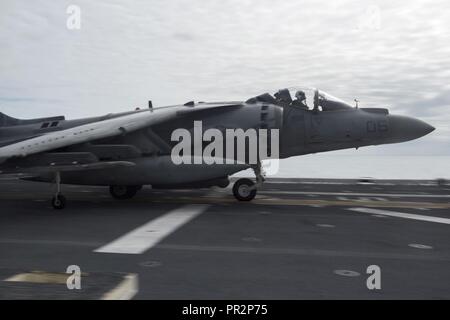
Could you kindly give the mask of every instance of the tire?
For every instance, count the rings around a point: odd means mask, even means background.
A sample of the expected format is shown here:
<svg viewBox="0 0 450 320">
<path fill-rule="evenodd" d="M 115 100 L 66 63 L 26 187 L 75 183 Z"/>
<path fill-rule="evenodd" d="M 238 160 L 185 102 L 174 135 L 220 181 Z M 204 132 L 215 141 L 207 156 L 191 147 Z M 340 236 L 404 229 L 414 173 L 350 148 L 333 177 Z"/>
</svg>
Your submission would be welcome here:
<svg viewBox="0 0 450 320">
<path fill-rule="evenodd" d="M 51 203 L 54 209 L 59 210 L 64 209 L 66 205 L 66 198 L 62 195 L 59 194 L 52 198 L 52 199 Z"/>
<path fill-rule="evenodd" d="M 139 189 L 143 187 L 137 186 L 127 186 L 113 185 L 115 186 L 110 186 L 110 193 L 113 198 L 120 200 L 130 199 L 134 197 L 138 191 Z"/>
<path fill-rule="evenodd" d="M 245 178 L 243 178 L 236 181 L 233 187 L 233 194 L 236 199 L 240 201 L 250 201 L 254 199 L 256 195 L 257 192 L 255 184 L 252 180 Z"/>
</svg>

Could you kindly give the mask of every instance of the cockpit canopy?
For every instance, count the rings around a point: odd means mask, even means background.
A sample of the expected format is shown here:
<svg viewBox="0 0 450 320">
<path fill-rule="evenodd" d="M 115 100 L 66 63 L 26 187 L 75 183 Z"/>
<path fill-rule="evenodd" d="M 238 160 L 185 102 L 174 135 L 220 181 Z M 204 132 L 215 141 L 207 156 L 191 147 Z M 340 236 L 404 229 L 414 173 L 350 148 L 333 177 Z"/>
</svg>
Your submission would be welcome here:
<svg viewBox="0 0 450 320">
<path fill-rule="evenodd" d="M 292 87 L 279 90 L 272 95 L 268 93 L 261 94 L 246 101 L 248 103 L 264 102 L 279 105 L 284 107 L 287 106 L 302 108 L 306 110 L 325 111 L 347 110 L 353 108 L 351 105 L 323 91 L 314 88 L 298 87 Z"/>
</svg>

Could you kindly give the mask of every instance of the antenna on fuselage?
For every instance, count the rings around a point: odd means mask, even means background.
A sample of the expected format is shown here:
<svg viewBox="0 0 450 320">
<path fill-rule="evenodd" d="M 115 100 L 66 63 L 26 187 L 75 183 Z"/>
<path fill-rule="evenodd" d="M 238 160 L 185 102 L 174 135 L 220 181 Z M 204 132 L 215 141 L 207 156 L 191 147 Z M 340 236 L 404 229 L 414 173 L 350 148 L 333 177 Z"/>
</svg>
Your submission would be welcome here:
<svg viewBox="0 0 450 320">
<path fill-rule="evenodd" d="M 152 102 L 150 99 L 148 102 L 148 106 L 151 111 L 153 111 L 153 107 Z"/>
<path fill-rule="evenodd" d="M 355 108 L 358 109 L 358 105 L 359 101 L 358 99 L 354 99 L 355 103 L 356 103 Z"/>
</svg>

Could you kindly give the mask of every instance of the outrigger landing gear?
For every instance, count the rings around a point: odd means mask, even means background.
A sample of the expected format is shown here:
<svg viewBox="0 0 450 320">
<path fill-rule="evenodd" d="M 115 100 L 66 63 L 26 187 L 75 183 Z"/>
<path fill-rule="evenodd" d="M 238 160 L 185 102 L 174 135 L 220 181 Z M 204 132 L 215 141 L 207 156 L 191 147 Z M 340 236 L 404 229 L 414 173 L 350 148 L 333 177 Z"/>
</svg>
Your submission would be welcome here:
<svg viewBox="0 0 450 320">
<path fill-rule="evenodd" d="M 262 187 L 265 179 L 264 177 L 264 173 L 262 169 L 261 163 L 262 162 L 258 161 L 257 165 L 252 167 L 256 177 L 256 183 L 251 180 L 247 178 L 242 178 L 236 181 L 233 187 L 233 194 L 237 200 L 242 201 L 250 201 L 254 199 L 257 193 L 258 188 Z"/>
<path fill-rule="evenodd" d="M 61 193 L 61 179 L 60 172 L 56 172 L 55 176 L 56 190 L 55 196 L 52 198 L 51 203 L 54 209 L 60 210 L 65 208 L 66 204 L 66 199 Z"/>
<path fill-rule="evenodd" d="M 114 186 L 110 186 L 110 194 L 111 194 L 113 198 L 121 200 L 133 198 L 139 190 L 142 189 L 142 186 L 132 186 L 112 185 Z"/>
</svg>

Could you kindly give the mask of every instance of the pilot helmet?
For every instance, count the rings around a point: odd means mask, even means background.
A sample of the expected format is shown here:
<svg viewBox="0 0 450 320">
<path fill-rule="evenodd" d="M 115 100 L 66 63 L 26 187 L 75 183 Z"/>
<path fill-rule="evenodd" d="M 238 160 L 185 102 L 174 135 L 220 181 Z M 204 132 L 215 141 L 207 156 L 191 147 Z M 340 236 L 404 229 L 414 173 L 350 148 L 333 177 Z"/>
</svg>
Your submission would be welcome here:
<svg viewBox="0 0 450 320">
<path fill-rule="evenodd" d="M 305 93 L 302 91 L 300 90 L 296 92 L 295 97 L 299 100 L 305 100 L 306 98 Z"/>
</svg>

